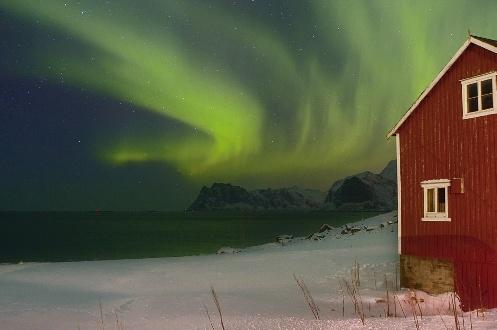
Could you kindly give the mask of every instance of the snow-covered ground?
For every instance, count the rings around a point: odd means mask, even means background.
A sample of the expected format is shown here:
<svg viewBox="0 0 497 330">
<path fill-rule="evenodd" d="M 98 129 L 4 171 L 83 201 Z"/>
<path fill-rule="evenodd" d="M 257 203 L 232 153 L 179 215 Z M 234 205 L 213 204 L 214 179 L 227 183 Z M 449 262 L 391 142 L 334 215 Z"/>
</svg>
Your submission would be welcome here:
<svg viewBox="0 0 497 330">
<path fill-rule="evenodd" d="M 215 329 L 220 329 L 219 318 L 210 291 L 211 286 L 215 288 L 222 308 L 226 329 L 416 329 L 411 308 L 421 309 L 424 318 L 418 317 L 421 329 L 454 329 L 454 317 L 450 315 L 449 302 L 452 296 L 432 297 L 417 292 L 417 303 L 411 303 L 410 292 L 396 292 L 397 301 L 390 294 L 396 285 L 397 239 L 397 225 L 386 222 L 395 220 L 395 213 L 387 213 L 355 224 L 362 231 L 352 234 L 341 234 L 343 227 L 326 232 L 323 239 L 315 240 L 295 239 L 284 244 L 273 243 L 246 249 L 239 253 L 175 258 L 58 263 L 32 263 L 0 266 L 0 329 L 99 329 L 101 321 L 99 303 L 102 307 L 105 329 L 116 329 L 116 316 L 126 329 L 212 329 L 203 305 L 207 307 Z M 344 279 L 350 280 L 355 261 L 359 264 L 360 284 L 359 291 L 365 316 L 365 325 L 357 318 L 349 297 L 342 298 L 340 288 Z M 471 322 L 474 329 L 497 329 L 497 311 L 487 311 L 483 317 L 465 313 L 465 327 L 469 330 Z M 294 279 L 293 274 L 304 280 L 320 310 L 320 321 L 315 319 Z M 386 301 L 385 275 L 389 286 L 390 311 L 398 317 L 385 318 Z M 364 225 L 374 229 L 366 232 Z M 343 317 L 343 298 L 345 313 Z"/>
</svg>

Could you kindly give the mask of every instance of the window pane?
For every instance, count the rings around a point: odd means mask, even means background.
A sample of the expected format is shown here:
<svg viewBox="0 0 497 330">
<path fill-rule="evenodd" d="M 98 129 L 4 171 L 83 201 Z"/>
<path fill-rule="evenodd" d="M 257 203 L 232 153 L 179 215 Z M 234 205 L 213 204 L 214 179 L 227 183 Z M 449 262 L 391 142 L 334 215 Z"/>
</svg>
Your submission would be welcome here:
<svg viewBox="0 0 497 330">
<path fill-rule="evenodd" d="M 446 188 L 438 188 L 438 193 L 437 191 L 438 197 L 437 212 L 445 212 L 446 209 L 445 204 L 446 206 L 445 195 Z"/>
<path fill-rule="evenodd" d="M 472 83 L 467 86 L 467 97 L 469 98 L 476 97 L 478 96 L 478 92 L 477 83 Z"/>
<path fill-rule="evenodd" d="M 481 82 L 481 94 L 483 95 L 492 93 L 492 79 L 488 79 Z"/>
<path fill-rule="evenodd" d="M 482 95 L 482 101 L 481 99 L 482 105 L 482 110 L 489 109 L 493 108 L 493 94 L 488 94 L 486 95 Z"/>
<path fill-rule="evenodd" d="M 468 108 L 468 112 L 473 112 L 478 111 L 478 98 L 476 97 L 474 98 L 472 98 L 468 99 L 468 103 L 467 108 Z"/>
<path fill-rule="evenodd" d="M 427 189 L 427 212 L 435 212 L 435 202 L 434 189 Z"/>
</svg>

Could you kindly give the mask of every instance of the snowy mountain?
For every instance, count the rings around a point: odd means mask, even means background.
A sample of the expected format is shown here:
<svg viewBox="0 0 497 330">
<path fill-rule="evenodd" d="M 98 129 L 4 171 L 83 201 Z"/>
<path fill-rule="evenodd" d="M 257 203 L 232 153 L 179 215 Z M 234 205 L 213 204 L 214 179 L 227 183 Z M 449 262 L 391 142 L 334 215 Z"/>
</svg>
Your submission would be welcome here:
<svg viewBox="0 0 497 330">
<path fill-rule="evenodd" d="M 397 178 L 397 165 L 396 160 L 391 160 L 387 165 L 380 173 L 381 176 L 390 180 L 396 182 Z"/>
<path fill-rule="evenodd" d="M 195 200 L 187 210 L 192 211 L 238 210 L 249 211 L 320 210 L 340 210 L 357 211 L 361 210 L 382 211 L 387 211 L 395 209 L 397 204 L 396 179 L 396 163 L 393 159 L 378 175 L 368 171 L 344 178 L 335 182 L 327 193 L 318 190 L 295 187 L 274 189 L 268 188 L 249 191 L 240 186 L 224 183 L 215 183 L 210 187 L 203 186 Z"/>
<path fill-rule="evenodd" d="M 323 209 L 332 210 L 364 210 L 387 211 L 396 209 L 397 203 L 397 194 L 396 177 L 397 173 L 396 166 L 396 161 L 392 160 L 387 165 L 379 174 L 377 174 L 367 171 L 336 181 L 332 186 L 327 195 Z"/>
<path fill-rule="evenodd" d="M 305 210 L 318 209 L 321 207 L 326 195 L 323 191 L 308 189 L 296 187 L 273 189 L 272 188 L 255 190 L 250 192 L 242 187 L 234 185 L 222 183 L 215 183 L 210 187 L 204 186 L 195 200 L 189 208 L 190 211 L 230 210 L 264 211 L 281 210 Z"/>
</svg>

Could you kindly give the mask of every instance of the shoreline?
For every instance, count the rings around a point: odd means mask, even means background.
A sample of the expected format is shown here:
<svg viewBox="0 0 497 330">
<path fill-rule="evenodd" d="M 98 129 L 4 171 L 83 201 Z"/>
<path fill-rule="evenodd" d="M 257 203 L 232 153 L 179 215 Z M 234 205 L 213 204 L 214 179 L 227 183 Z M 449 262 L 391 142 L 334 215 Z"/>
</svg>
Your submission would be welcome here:
<svg viewBox="0 0 497 330">
<path fill-rule="evenodd" d="M 194 256 L 214 254 L 224 246 L 230 246 L 239 250 L 275 241 L 276 236 L 286 233 L 295 236 L 306 236 L 317 230 L 324 222 L 335 226 L 356 221 L 378 214 L 369 212 L 342 212 L 321 214 L 311 213 L 284 215 L 279 214 L 237 215 L 225 214 L 221 216 L 215 214 L 188 216 L 182 214 L 140 213 L 112 213 L 98 216 L 78 213 L 69 215 L 65 213 L 53 214 L 49 213 L 36 216 L 29 214 L 20 214 L 0 220 L 3 226 L 5 239 L 0 242 L 0 261 L 4 264 L 16 264 L 20 262 L 67 262 L 174 257 Z"/>
</svg>

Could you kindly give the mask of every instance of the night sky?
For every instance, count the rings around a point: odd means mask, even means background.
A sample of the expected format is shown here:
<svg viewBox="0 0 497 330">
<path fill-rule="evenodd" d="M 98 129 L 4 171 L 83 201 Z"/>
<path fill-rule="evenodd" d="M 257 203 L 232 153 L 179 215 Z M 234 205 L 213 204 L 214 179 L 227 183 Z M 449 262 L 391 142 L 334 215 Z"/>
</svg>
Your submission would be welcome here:
<svg viewBox="0 0 497 330">
<path fill-rule="evenodd" d="M 337 178 L 363 170 L 379 171 L 394 155 L 394 140 L 387 141 L 384 136 L 466 39 L 468 30 L 483 37 L 497 38 L 497 1 L 303 1 L 228 1 L 186 0 L 110 1 L 0 0 L 0 209 L 19 210 L 168 210 L 186 208 L 201 187 L 215 181 L 239 184 L 248 188 L 277 187 L 296 185 L 326 190 Z"/>
</svg>

